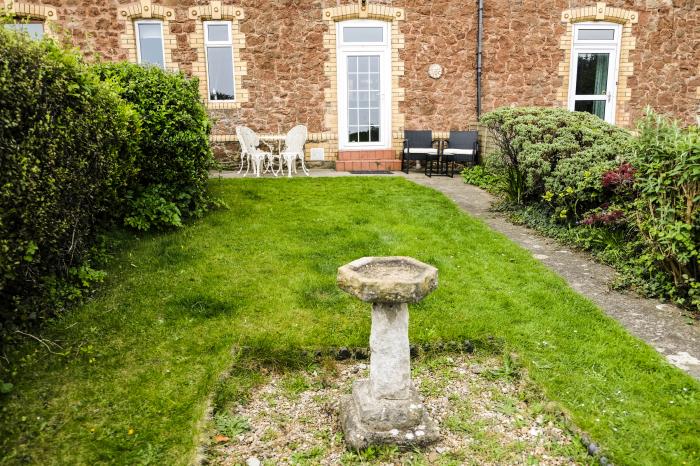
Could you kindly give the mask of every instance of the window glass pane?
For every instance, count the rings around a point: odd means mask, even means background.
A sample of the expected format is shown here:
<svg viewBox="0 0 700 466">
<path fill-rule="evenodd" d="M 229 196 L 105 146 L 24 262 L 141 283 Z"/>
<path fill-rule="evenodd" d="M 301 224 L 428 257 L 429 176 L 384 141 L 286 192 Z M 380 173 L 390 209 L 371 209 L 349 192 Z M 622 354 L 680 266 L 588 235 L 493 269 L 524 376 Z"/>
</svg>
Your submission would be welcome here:
<svg viewBox="0 0 700 466">
<path fill-rule="evenodd" d="M 370 88 L 370 78 L 368 73 L 362 73 L 358 75 L 358 89 L 365 90 L 369 90 Z"/>
<path fill-rule="evenodd" d="M 369 57 L 367 56 L 359 56 L 358 58 L 357 56 L 358 62 L 358 72 L 362 72 L 364 73 L 369 72 Z"/>
<path fill-rule="evenodd" d="M 229 28 L 228 24 L 207 24 L 208 36 L 208 41 L 218 41 L 229 42 Z"/>
<path fill-rule="evenodd" d="M 380 117 L 381 113 L 380 88 L 380 74 L 376 72 L 370 72 L 371 67 L 375 66 L 379 70 L 379 56 L 349 56 L 347 80 L 348 84 L 348 142 L 378 142 L 380 138 Z M 350 71 L 353 63 L 357 63 L 357 72 Z"/>
<path fill-rule="evenodd" d="M 164 68 L 163 53 L 162 28 L 161 24 L 155 23 L 138 23 L 139 46 L 140 54 L 140 63 L 145 64 L 152 64 Z"/>
<path fill-rule="evenodd" d="M 34 22 L 32 23 L 8 23 L 3 26 L 7 29 L 26 33 L 33 39 L 39 40 L 43 37 L 44 31 L 43 24 Z"/>
<path fill-rule="evenodd" d="M 377 73 L 380 71 L 379 68 L 379 57 L 377 56 L 371 56 L 370 59 L 370 71 L 373 72 Z"/>
<path fill-rule="evenodd" d="M 357 72 L 357 57 L 355 56 L 351 56 L 349 57 L 348 58 L 348 71 L 351 72 Z"/>
<path fill-rule="evenodd" d="M 609 62 L 609 53 L 582 53 L 578 55 L 577 66 L 576 95 L 604 95 L 607 91 L 607 86 Z"/>
<path fill-rule="evenodd" d="M 578 40 L 614 40 L 614 29 L 578 29 Z"/>
<path fill-rule="evenodd" d="M 383 42 L 383 27 L 343 27 L 343 42 Z"/>
<path fill-rule="evenodd" d="M 587 112 L 595 115 L 603 119 L 605 118 L 605 109 L 606 101 L 602 100 L 578 100 L 575 102 L 574 109 L 576 111 Z"/>
<path fill-rule="evenodd" d="M 234 100 L 233 66 L 232 49 L 229 45 L 229 47 L 207 47 L 207 65 L 210 100 Z"/>
</svg>

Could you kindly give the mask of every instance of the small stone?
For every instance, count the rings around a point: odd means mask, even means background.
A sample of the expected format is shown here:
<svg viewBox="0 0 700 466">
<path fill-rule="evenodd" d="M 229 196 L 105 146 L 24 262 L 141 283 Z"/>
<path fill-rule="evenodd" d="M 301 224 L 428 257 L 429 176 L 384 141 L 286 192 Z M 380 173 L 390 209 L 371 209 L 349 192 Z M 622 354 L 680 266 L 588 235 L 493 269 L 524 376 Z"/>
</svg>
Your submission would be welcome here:
<svg viewBox="0 0 700 466">
<path fill-rule="evenodd" d="M 594 443 L 592 442 L 588 445 L 587 450 L 590 456 L 596 456 L 599 452 L 600 450 L 598 446 Z"/>
<path fill-rule="evenodd" d="M 422 430 L 416 430 L 415 432 L 415 436 L 417 437 L 421 437 L 425 435 L 425 432 Z"/>
<path fill-rule="evenodd" d="M 603 457 L 600 457 L 599 462 L 602 466 L 607 466 L 609 464 L 609 460 L 605 456 L 601 456 Z"/>
<path fill-rule="evenodd" d="M 357 366 L 360 370 L 366 370 L 368 366 L 367 365 L 367 364 L 362 363 Z"/>
<path fill-rule="evenodd" d="M 352 355 L 349 349 L 345 347 L 343 347 L 338 350 L 337 354 L 336 359 L 341 360 L 345 360 L 349 359 Z"/>
<path fill-rule="evenodd" d="M 484 370 L 482 366 L 477 364 L 470 366 L 470 368 L 471 372 L 475 374 L 481 374 Z"/>
<path fill-rule="evenodd" d="M 408 440 L 412 440 L 414 438 L 414 434 L 410 432 L 408 432 L 407 434 L 406 432 L 405 438 Z"/>
<path fill-rule="evenodd" d="M 442 454 L 446 452 L 448 449 L 445 447 L 436 447 L 435 449 L 438 454 Z"/>
<path fill-rule="evenodd" d="M 261 465 L 261 461 L 256 457 L 249 457 L 246 461 L 246 465 L 249 466 L 259 466 Z"/>
<path fill-rule="evenodd" d="M 398 436 L 399 432 L 399 430 L 397 429 L 392 429 L 390 432 L 391 435 L 394 436 Z"/>
</svg>

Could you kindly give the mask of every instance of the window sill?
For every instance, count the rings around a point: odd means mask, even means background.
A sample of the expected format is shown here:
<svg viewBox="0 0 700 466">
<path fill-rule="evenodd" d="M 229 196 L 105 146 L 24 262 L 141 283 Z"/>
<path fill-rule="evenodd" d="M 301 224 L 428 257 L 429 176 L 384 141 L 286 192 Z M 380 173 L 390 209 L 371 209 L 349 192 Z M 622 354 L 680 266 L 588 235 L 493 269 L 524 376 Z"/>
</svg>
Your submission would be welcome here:
<svg viewBox="0 0 700 466">
<path fill-rule="evenodd" d="M 215 101 L 207 100 L 205 103 L 207 109 L 213 109 L 211 110 L 222 109 L 233 109 L 241 107 L 241 102 L 236 100 L 230 101 Z"/>
</svg>

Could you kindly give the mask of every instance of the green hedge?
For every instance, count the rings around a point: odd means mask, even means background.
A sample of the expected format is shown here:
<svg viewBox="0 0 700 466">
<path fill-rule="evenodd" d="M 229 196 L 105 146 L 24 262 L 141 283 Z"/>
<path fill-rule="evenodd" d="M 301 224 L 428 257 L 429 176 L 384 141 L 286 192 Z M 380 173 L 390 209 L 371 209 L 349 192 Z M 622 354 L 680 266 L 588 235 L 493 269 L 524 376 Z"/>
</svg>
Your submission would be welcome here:
<svg viewBox="0 0 700 466">
<path fill-rule="evenodd" d="M 100 278 L 101 274 L 91 269 L 90 256 L 99 231 L 119 212 L 120 198 L 124 196 L 133 171 L 134 149 L 131 138 L 139 133 L 139 119 L 135 112 L 119 98 L 112 85 L 100 81 L 73 52 L 64 51 L 51 41 L 32 41 L 26 35 L 10 32 L 0 27 L 0 172 L 0 322 L 5 324 L 28 318 L 37 319 L 48 313 L 49 309 L 80 297 L 82 285 Z"/>
<path fill-rule="evenodd" d="M 77 52 L 64 50 L 49 39 L 34 41 L 24 34 L 8 31 L 0 27 L 0 332 L 6 336 L 9 328 L 28 325 L 52 315 L 83 297 L 91 285 L 105 276 L 98 268 L 105 256 L 104 234 L 124 225 L 142 230 L 182 225 L 183 219 L 202 216 L 211 203 L 206 190 L 208 170 L 213 161 L 209 140 L 210 124 L 198 94 L 198 83 L 184 76 L 129 64 L 90 66 L 84 63 Z"/>
<path fill-rule="evenodd" d="M 129 211 L 125 219 L 126 225 L 143 230 L 164 226 L 180 226 L 182 219 L 201 216 L 211 203 L 206 190 L 208 170 L 213 164 L 213 155 L 209 143 L 210 125 L 205 108 L 200 101 L 198 80 L 188 79 L 181 73 L 168 73 L 156 67 L 146 67 L 125 63 L 98 65 L 96 70 L 101 77 L 116 84 L 123 99 L 130 103 L 142 119 L 142 132 L 134 136 L 140 149 L 136 161 L 137 175 L 132 179 L 128 201 Z"/>
</svg>

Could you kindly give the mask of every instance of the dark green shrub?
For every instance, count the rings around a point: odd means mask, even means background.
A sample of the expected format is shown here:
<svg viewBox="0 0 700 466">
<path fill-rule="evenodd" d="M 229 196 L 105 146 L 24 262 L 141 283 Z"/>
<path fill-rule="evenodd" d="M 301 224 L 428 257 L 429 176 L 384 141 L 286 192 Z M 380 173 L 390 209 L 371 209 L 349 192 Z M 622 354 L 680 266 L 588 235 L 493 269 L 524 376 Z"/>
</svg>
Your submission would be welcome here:
<svg viewBox="0 0 700 466">
<path fill-rule="evenodd" d="M 0 26 L 0 325 L 6 326 L 27 318 L 39 319 L 61 308 L 65 303 L 80 298 L 86 286 L 104 275 L 92 268 L 98 230 L 120 212 L 119 205 L 133 172 L 134 148 L 130 142 L 139 135 L 138 116 L 117 95 L 111 84 L 100 82 L 75 53 L 63 50 L 50 40 L 32 41 L 25 35 L 7 31 Z"/>
<path fill-rule="evenodd" d="M 95 68 L 103 79 L 116 83 L 121 97 L 130 103 L 142 118 L 142 132 L 137 136 L 140 154 L 136 162 L 138 172 L 132 181 L 128 198 L 129 210 L 125 218 L 125 224 L 141 230 L 166 226 L 180 226 L 182 219 L 201 216 L 210 204 L 206 189 L 209 169 L 214 161 L 209 143 L 210 125 L 205 108 L 200 101 L 197 79 L 189 79 L 181 73 L 166 72 L 156 67 L 146 67 L 125 63 L 100 65 Z"/>
<path fill-rule="evenodd" d="M 562 200 L 561 210 L 569 204 L 564 198 L 577 192 L 577 210 L 581 212 L 595 205 L 599 200 L 595 185 L 599 183 L 597 174 L 608 170 L 625 159 L 629 151 L 629 133 L 605 122 L 594 115 L 557 108 L 517 107 L 497 109 L 484 115 L 480 121 L 487 126 L 499 148 L 487 158 L 487 165 L 497 172 L 504 181 L 506 195 L 515 203 L 540 201 L 548 190 L 557 198 L 550 198 L 550 202 Z"/>
<path fill-rule="evenodd" d="M 673 287 L 668 291 L 678 302 L 700 308 L 700 272 L 698 256 L 700 252 L 700 131 L 696 125 L 683 129 L 677 123 L 649 112 L 638 124 L 639 136 L 635 139 L 633 164 L 636 169 L 635 178 L 636 198 L 634 204 L 636 223 L 645 245 L 645 252 L 639 259 L 642 267 L 663 269 L 672 279 Z"/>
<path fill-rule="evenodd" d="M 476 165 L 471 167 L 465 167 L 461 173 L 463 180 L 468 184 L 474 185 L 493 193 L 498 193 L 503 191 L 503 184 L 501 178 L 483 165 Z"/>
</svg>

